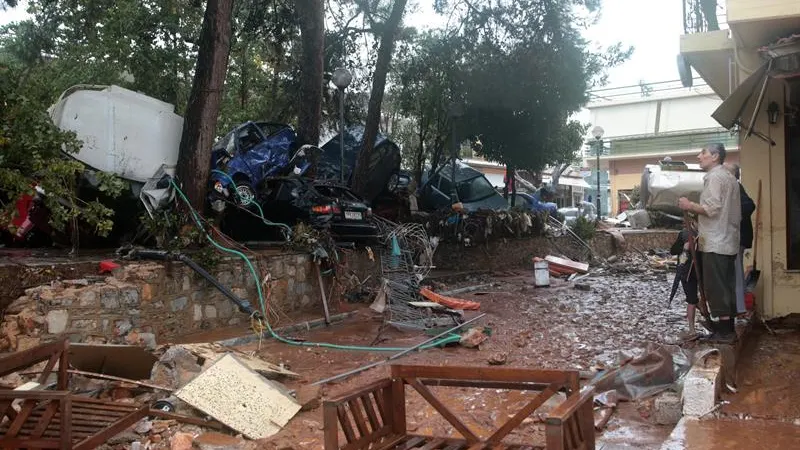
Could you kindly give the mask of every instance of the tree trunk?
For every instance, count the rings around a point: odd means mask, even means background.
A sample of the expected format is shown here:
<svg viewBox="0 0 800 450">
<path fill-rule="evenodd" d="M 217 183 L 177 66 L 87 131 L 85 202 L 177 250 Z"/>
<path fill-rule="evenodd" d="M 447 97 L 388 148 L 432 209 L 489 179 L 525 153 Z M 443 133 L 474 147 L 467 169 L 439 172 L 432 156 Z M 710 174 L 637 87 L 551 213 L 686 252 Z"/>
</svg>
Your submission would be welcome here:
<svg viewBox="0 0 800 450">
<path fill-rule="evenodd" d="M 321 121 L 321 111 L 323 98 L 324 42 L 324 4 L 322 0 L 295 0 L 295 7 L 298 23 L 300 24 L 302 47 L 300 85 L 299 91 L 301 102 L 299 111 L 297 132 L 299 144 L 319 145 L 319 141 Z"/>
<path fill-rule="evenodd" d="M 211 148 L 213 144 L 230 50 L 232 6 L 234 0 L 208 0 L 204 16 L 199 45 L 198 58 L 192 88 L 187 106 L 176 174 L 183 184 L 183 189 L 195 209 L 202 210 L 210 171 Z"/>
<path fill-rule="evenodd" d="M 384 27 L 378 52 L 370 97 L 369 101 L 362 148 L 359 154 L 354 171 L 353 190 L 362 194 L 370 173 L 369 163 L 377 136 L 380 123 L 382 102 L 395 40 L 403 15 L 408 0 L 395 0 L 389 17 Z"/>
</svg>

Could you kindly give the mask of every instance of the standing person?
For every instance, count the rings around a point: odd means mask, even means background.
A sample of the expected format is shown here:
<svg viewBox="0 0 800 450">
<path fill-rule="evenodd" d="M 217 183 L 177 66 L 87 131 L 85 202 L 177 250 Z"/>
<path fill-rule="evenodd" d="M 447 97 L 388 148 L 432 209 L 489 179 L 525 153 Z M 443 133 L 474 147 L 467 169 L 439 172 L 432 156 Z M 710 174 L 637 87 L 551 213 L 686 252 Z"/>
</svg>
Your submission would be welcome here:
<svg viewBox="0 0 800 450">
<path fill-rule="evenodd" d="M 755 210 L 756 206 L 752 199 L 747 193 L 740 180 L 741 174 L 740 165 L 733 163 L 726 163 L 725 166 L 736 179 L 739 183 L 741 210 L 740 237 L 740 246 L 735 263 L 736 267 L 736 295 L 737 313 L 740 314 L 746 312 L 744 296 L 744 270 L 743 261 L 744 251 L 752 247 L 753 239 L 753 228 L 751 220 L 751 215 Z"/>
<path fill-rule="evenodd" d="M 687 312 L 688 332 L 683 336 L 688 339 L 693 339 L 697 337 L 695 322 L 696 312 L 696 308 L 699 302 L 697 277 L 693 265 L 696 262 L 692 260 L 690 245 L 691 239 L 689 238 L 697 232 L 687 220 L 683 229 L 679 233 L 676 240 L 671 247 L 670 254 L 678 256 L 678 266 L 676 272 L 676 276 L 680 278 L 680 283 L 683 289 L 685 295 L 687 306 Z"/>
<path fill-rule="evenodd" d="M 728 342 L 735 340 L 736 295 L 735 290 L 735 264 L 736 256 L 739 252 L 741 215 L 740 192 L 738 184 L 734 176 L 723 167 L 727 151 L 721 143 L 707 145 L 698 155 L 700 167 L 707 172 L 704 178 L 704 187 L 697 204 L 682 196 L 677 203 L 680 209 L 697 215 L 698 225 L 698 240 L 701 264 L 701 284 L 711 315 L 719 319 L 713 325 L 712 339 Z"/>
</svg>

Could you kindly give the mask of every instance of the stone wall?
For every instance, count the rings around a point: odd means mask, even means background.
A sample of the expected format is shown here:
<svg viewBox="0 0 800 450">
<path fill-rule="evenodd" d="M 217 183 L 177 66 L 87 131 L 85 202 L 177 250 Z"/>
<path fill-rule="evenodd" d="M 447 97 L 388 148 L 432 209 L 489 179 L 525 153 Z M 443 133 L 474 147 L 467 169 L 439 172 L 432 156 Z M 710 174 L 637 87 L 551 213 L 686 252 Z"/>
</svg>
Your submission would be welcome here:
<svg viewBox="0 0 800 450">
<path fill-rule="evenodd" d="M 0 351 L 18 351 L 67 335 L 75 342 L 126 343 L 153 346 L 159 342 L 195 332 L 240 324 L 245 327 L 250 319 L 208 282 L 182 263 L 128 262 L 114 272 L 113 276 L 54 281 L 48 284 L 26 289 L 24 295 L 10 302 L 0 325 Z M 271 280 L 270 306 L 287 313 L 303 310 L 322 313 L 319 286 L 314 265 L 307 254 L 282 254 L 273 256 L 262 256 L 256 259 L 258 276 L 262 279 L 269 273 Z M 242 262 L 225 259 L 208 271 L 238 296 L 248 300 L 256 309 L 258 305 L 255 281 Z"/>
<path fill-rule="evenodd" d="M 549 254 L 561 254 L 573 259 L 583 261 L 587 260 L 588 252 L 577 240 L 568 236 L 560 237 L 543 237 L 516 239 L 506 239 L 469 247 L 455 243 L 441 243 L 437 249 L 434 258 L 434 264 L 437 269 L 465 271 L 499 271 L 532 266 L 532 257 L 543 257 Z M 677 237 L 677 230 L 628 230 L 618 229 L 615 237 L 605 232 L 598 232 L 589 244 L 594 254 L 603 258 L 628 251 L 647 251 L 653 249 L 668 249 Z"/>
</svg>

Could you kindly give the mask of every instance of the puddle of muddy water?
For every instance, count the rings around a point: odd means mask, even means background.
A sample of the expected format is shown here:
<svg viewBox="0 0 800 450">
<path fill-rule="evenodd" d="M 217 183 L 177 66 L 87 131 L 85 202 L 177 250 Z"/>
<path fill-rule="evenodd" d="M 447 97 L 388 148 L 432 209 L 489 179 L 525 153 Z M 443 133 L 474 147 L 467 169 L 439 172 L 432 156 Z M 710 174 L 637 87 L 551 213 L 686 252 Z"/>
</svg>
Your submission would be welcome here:
<svg viewBox="0 0 800 450">
<path fill-rule="evenodd" d="M 664 446 L 664 450 L 714 450 L 765 449 L 797 449 L 800 445 L 800 427 L 791 424 L 774 421 L 766 421 L 752 420 L 744 421 L 710 420 L 703 421 L 687 420 L 678 427 L 669 443 Z"/>
</svg>

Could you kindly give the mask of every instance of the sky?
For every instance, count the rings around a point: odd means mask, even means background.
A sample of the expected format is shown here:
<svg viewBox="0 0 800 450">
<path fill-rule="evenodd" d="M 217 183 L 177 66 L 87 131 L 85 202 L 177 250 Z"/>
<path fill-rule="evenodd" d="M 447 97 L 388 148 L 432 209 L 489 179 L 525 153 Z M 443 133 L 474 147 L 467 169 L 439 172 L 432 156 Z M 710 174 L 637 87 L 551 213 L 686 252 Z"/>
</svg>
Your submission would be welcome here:
<svg viewBox="0 0 800 450">
<path fill-rule="evenodd" d="M 636 85 L 640 80 L 651 82 L 678 79 L 675 58 L 679 51 L 679 37 L 682 32 L 682 11 L 681 2 L 677 0 L 604 0 L 599 22 L 585 32 L 585 37 L 600 47 L 607 47 L 617 42 L 634 46 L 634 52 L 630 60 L 609 72 L 609 87 Z M 418 26 L 430 26 L 443 25 L 447 19 L 434 14 L 432 8 L 433 0 L 420 0 L 406 19 L 406 24 Z M 26 18 L 23 0 L 17 8 L 4 11 L 0 10 L 0 25 Z"/>
</svg>

